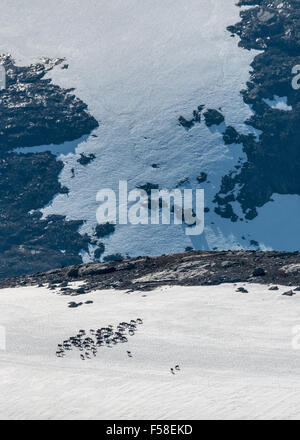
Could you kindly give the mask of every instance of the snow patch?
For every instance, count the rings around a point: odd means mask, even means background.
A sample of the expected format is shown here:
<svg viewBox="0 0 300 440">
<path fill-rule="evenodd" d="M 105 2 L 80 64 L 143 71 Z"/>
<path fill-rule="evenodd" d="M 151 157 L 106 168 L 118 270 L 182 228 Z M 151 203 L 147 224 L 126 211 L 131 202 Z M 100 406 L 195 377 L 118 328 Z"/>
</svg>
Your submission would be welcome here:
<svg viewBox="0 0 300 440">
<path fill-rule="evenodd" d="M 272 108 L 277 110 L 286 111 L 292 111 L 292 106 L 289 106 L 287 103 L 287 97 L 280 97 L 276 95 L 275 95 L 273 99 L 274 100 L 264 99 L 262 100 Z"/>
</svg>

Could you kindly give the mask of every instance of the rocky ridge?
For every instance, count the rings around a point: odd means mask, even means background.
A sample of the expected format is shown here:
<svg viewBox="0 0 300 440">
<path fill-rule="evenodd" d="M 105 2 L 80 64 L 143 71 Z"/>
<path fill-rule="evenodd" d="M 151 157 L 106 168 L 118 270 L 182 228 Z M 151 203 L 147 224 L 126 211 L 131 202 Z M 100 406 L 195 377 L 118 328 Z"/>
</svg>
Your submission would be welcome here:
<svg viewBox="0 0 300 440">
<path fill-rule="evenodd" d="M 300 253 L 245 251 L 227 251 L 219 252 L 193 251 L 172 255 L 165 255 L 157 257 L 143 257 L 119 261 L 101 263 L 97 262 L 66 267 L 32 275 L 0 280 L 0 288 L 5 288 L 23 286 L 46 286 L 60 294 L 75 296 L 84 294 L 94 290 L 102 289 L 143 290 L 148 291 L 160 286 L 175 285 L 189 286 L 206 285 L 217 285 L 223 283 L 240 283 L 245 282 L 250 283 L 277 284 L 289 286 L 300 286 Z"/>
<path fill-rule="evenodd" d="M 239 134 L 230 127 L 224 134 L 224 140 L 226 144 L 237 143 L 242 144 L 247 160 L 238 171 L 236 170 L 223 177 L 221 188 L 215 199 L 218 206 L 215 210 L 219 215 L 229 218 L 233 221 L 237 221 L 238 217 L 234 213 L 231 203 L 237 201 L 241 206 L 246 219 L 251 220 L 257 216 L 257 209 L 272 200 L 272 194 L 295 194 L 300 195 L 300 152 L 299 148 L 300 126 L 300 92 L 292 88 L 292 68 L 299 63 L 300 49 L 300 5 L 298 0 L 241 0 L 237 6 L 253 6 L 253 8 L 241 11 L 241 21 L 235 25 L 228 28 L 232 35 L 240 38 L 239 45 L 247 50 L 254 49 L 263 51 L 253 60 L 251 75 L 246 89 L 241 92 L 245 103 L 251 106 L 254 113 L 245 123 L 257 130 L 259 134 L 257 138 L 252 134 L 247 135 Z M 265 100 L 273 101 L 275 97 L 286 98 L 289 107 L 288 111 L 270 106 Z"/>
</svg>

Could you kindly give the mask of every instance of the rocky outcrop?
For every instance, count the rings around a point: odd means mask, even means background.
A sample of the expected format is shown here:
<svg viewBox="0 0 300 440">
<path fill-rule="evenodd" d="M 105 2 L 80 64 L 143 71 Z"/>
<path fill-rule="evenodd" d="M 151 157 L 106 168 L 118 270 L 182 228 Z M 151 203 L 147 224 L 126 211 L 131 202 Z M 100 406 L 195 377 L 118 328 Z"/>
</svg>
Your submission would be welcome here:
<svg viewBox="0 0 300 440">
<path fill-rule="evenodd" d="M 234 127 L 230 126 L 228 126 L 223 134 L 223 138 L 225 145 L 236 144 L 240 143 L 240 137 L 237 131 Z"/>
<path fill-rule="evenodd" d="M 55 290 L 59 293 L 67 295 L 81 295 L 90 291 L 98 289 L 150 290 L 160 286 L 173 285 L 195 286 L 200 285 L 217 285 L 223 283 L 237 283 L 246 282 L 292 286 L 300 286 L 300 253 L 267 252 L 251 251 L 233 251 L 213 252 L 194 251 L 173 255 L 165 255 L 158 257 L 143 257 L 120 261 L 116 260 L 111 262 L 85 264 L 53 270 L 43 273 L 11 279 L 0 280 L 0 288 L 31 285 L 48 286 L 51 290 Z M 81 282 L 79 288 L 71 286 L 73 281 Z"/>
<path fill-rule="evenodd" d="M 79 163 L 83 166 L 85 166 L 89 164 L 95 160 L 96 158 L 97 157 L 93 154 L 85 155 L 83 152 L 82 154 L 81 152 L 80 157 L 77 161 Z"/>
<path fill-rule="evenodd" d="M 207 177 L 208 177 L 207 173 L 203 172 L 201 172 L 201 174 L 197 177 L 197 181 L 200 183 L 203 183 L 207 181 Z"/>
<path fill-rule="evenodd" d="M 30 273 L 64 265 L 80 263 L 79 252 L 83 249 L 88 249 L 89 237 L 80 235 L 77 231 L 83 222 L 77 221 L 67 221 L 61 216 L 53 216 L 43 219 L 39 209 L 46 204 L 58 193 L 64 193 L 69 191 L 58 183 L 58 177 L 63 165 L 51 154 L 46 152 L 35 154 L 19 154 L 11 153 L 0 159 L 0 219 L 0 277 L 14 276 L 26 273 Z"/>
<path fill-rule="evenodd" d="M 186 119 L 182 116 L 180 116 L 178 120 L 179 124 L 179 125 L 183 126 L 186 130 L 190 130 L 196 123 L 201 123 L 201 113 L 203 110 L 205 106 L 203 105 L 201 105 L 196 108 L 198 109 L 193 111 L 193 118 L 189 120 Z"/>
<path fill-rule="evenodd" d="M 111 234 L 115 232 L 115 225 L 113 224 L 108 223 L 104 224 L 99 224 L 97 225 L 95 230 L 95 234 L 97 237 L 98 238 L 102 238 Z"/>
<path fill-rule="evenodd" d="M 300 129 L 300 92 L 292 88 L 292 68 L 299 63 L 300 47 L 300 13 L 298 0 L 283 1 L 279 0 L 244 0 L 239 2 L 239 6 L 246 5 L 255 7 L 241 11 L 241 21 L 235 25 L 228 28 L 231 33 L 240 37 L 239 45 L 247 49 L 258 49 L 264 51 L 253 60 L 250 80 L 247 84 L 247 88 L 241 92 L 245 103 L 251 105 L 254 115 L 245 123 L 260 131 L 257 139 L 254 135 L 240 135 L 228 127 L 224 135 L 225 144 L 236 143 L 241 143 L 247 159 L 238 173 L 234 172 L 224 176 L 220 190 L 215 200 L 218 205 L 216 212 L 220 215 L 236 219 L 235 214 L 229 215 L 232 210 L 231 202 L 236 201 L 241 205 L 245 218 L 251 220 L 257 215 L 257 208 L 270 201 L 273 194 L 300 194 L 300 151 L 299 147 Z M 287 103 L 291 108 L 290 112 L 272 108 L 266 103 L 265 99 L 273 100 L 275 95 L 279 97 L 287 97 Z"/>
<path fill-rule="evenodd" d="M 61 144 L 67 141 L 73 141 L 89 133 L 98 126 L 98 122 L 87 112 L 87 105 L 75 96 L 72 89 L 63 89 L 52 83 L 50 79 L 44 79 L 45 74 L 64 60 L 58 59 L 53 60 L 43 59 L 40 63 L 25 67 L 16 66 L 11 56 L 1 55 L 0 60 L 6 71 L 6 88 L 0 91 L 0 153 L 20 147 L 25 147 L 55 144 Z"/>
<path fill-rule="evenodd" d="M 225 118 L 224 117 L 218 110 L 214 109 L 207 109 L 204 113 L 205 122 L 207 126 L 207 127 L 211 127 L 214 125 L 219 125 L 224 122 Z"/>
<path fill-rule="evenodd" d="M 44 79 L 45 74 L 63 61 L 59 59 L 54 60 L 44 59 L 40 63 L 26 67 L 18 67 L 9 55 L 1 55 L 0 64 L 5 65 L 7 80 L 5 89 L 0 91 L 0 251 L 0 278 L 43 271 L 52 268 L 77 264 L 82 261 L 78 253 L 82 250 L 88 251 L 89 237 L 79 235 L 78 230 L 83 223 L 79 221 L 67 221 L 63 216 L 52 216 L 44 220 L 39 210 L 50 202 L 57 193 L 68 193 L 68 189 L 60 185 L 58 177 L 64 165 L 51 152 L 41 153 L 18 154 L 12 150 L 18 147 L 30 147 L 51 144 L 58 144 L 80 138 L 98 126 L 97 121 L 86 111 L 87 106 L 73 94 L 73 89 L 64 90 L 53 84 L 50 79 Z"/>
</svg>

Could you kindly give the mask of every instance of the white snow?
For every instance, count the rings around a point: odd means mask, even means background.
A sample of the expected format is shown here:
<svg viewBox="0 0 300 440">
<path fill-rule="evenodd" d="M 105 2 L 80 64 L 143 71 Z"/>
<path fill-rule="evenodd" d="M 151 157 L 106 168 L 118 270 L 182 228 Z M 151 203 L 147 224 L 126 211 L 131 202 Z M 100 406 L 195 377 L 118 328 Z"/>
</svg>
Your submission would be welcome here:
<svg viewBox="0 0 300 440">
<path fill-rule="evenodd" d="M 300 419 L 300 399 L 298 389 L 300 385 L 299 314 L 300 296 L 287 297 L 281 295 L 287 288 L 281 286 L 279 291 L 271 292 L 266 285 L 244 285 L 250 293 L 236 293 L 236 288 L 240 286 L 222 285 L 209 287 L 164 287 L 148 293 L 135 292 L 130 294 L 118 291 L 98 291 L 79 298 L 84 301 L 93 300 L 93 304 L 71 309 L 66 306 L 71 297 L 61 296 L 44 288 L 28 288 L 6 289 L 0 291 L 0 328 L 6 331 L 6 351 L 0 349 L 0 419 L 7 419 L 207 419 Z M 143 317 L 144 323 L 127 344 L 119 344 L 110 349 L 102 347 L 94 360 L 80 361 L 79 352 L 73 352 L 63 359 L 56 358 L 55 353 L 58 343 L 84 329 L 96 328 Z M 169 370 L 178 363 L 182 370 L 173 376 Z M 126 350 L 132 351 L 133 358 L 127 358 Z"/>
<path fill-rule="evenodd" d="M 221 127 L 208 129 L 204 123 L 196 125 L 188 132 L 177 124 L 179 115 L 190 118 L 194 109 L 202 104 L 217 109 L 221 107 L 227 123 L 243 133 L 252 132 L 258 136 L 258 132 L 243 123 L 253 112 L 243 101 L 239 91 L 244 89 L 249 78 L 250 63 L 258 52 L 244 50 L 238 47 L 238 38 L 232 38 L 226 27 L 240 21 L 239 10 L 235 0 L 163 0 L 142 0 L 87 1 L 83 7 L 82 0 L 49 0 L 41 7 L 40 0 L 31 0 L 29 5 L 20 0 L 2 0 L 0 20 L 1 51 L 11 52 L 19 64 L 33 62 L 42 56 L 65 57 L 69 65 L 69 70 L 58 69 L 48 74 L 54 82 L 64 87 L 75 87 L 77 95 L 87 103 L 92 114 L 100 123 L 96 138 L 90 136 L 62 146 L 42 146 L 29 151 L 52 150 L 66 164 L 60 176 L 61 183 L 70 189 L 69 195 L 58 195 L 43 211 L 45 216 L 55 213 L 65 215 L 70 219 L 86 221 L 80 232 L 92 234 L 96 222 L 96 194 L 100 189 L 109 188 L 117 190 L 120 180 L 128 180 L 129 191 L 136 186 L 150 182 L 172 190 L 184 178 L 190 178 L 185 187 L 200 187 L 196 179 L 202 171 L 208 172 L 208 183 L 204 184 L 206 204 L 211 210 L 205 217 L 207 226 L 202 237 L 191 240 L 180 226 L 117 226 L 116 232 L 105 240 L 106 255 L 118 253 L 133 256 L 179 252 L 192 245 L 199 249 L 210 249 L 217 247 L 249 248 L 251 239 L 255 239 L 268 248 L 294 250 L 300 247 L 299 233 L 291 239 L 290 229 L 294 207 L 298 202 L 298 197 L 292 196 L 287 199 L 283 195 L 276 205 L 276 211 L 281 209 L 281 199 L 286 201 L 285 228 L 272 227 L 273 234 L 260 241 L 261 232 L 258 226 L 262 221 L 233 223 L 216 215 L 212 201 L 220 188 L 221 178 L 234 168 L 240 160 L 246 160 L 241 145 L 224 146 Z M 96 160 L 84 168 L 77 161 L 81 152 L 96 154 Z M 269 207 L 265 205 L 259 212 L 268 224 L 273 221 Z M 71 179 L 71 168 L 75 168 L 75 177 Z M 159 164 L 160 168 L 151 168 L 152 163 Z"/>
<path fill-rule="evenodd" d="M 273 98 L 273 100 L 265 99 L 264 100 L 271 108 L 284 111 L 292 111 L 292 106 L 289 106 L 287 103 L 287 97 L 280 97 L 276 95 Z"/>
</svg>

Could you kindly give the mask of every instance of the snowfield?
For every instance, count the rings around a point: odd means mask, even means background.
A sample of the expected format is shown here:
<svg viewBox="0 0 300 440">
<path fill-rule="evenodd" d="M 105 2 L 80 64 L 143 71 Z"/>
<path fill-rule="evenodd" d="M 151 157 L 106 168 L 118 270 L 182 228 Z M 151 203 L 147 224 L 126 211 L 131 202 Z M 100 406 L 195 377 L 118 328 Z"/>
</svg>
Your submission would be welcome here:
<svg viewBox="0 0 300 440">
<path fill-rule="evenodd" d="M 60 177 L 61 184 L 69 188 L 69 194 L 58 194 L 49 206 L 42 207 L 44 215 L 61 214 L 72 220 L 85 220 L 81 232 L 92 235 L 96 224 L 97 192 L 105 188 L 118 189 L 120 179 L 128 181 L 129 190 L 149 182 L 171 190 L 185 179 L 190 179 L 181 188 L 204 188 L 206 205 L 210 210 L 205 216 L 206 229 L 202 236 L 189 238 L 181 226 L 147 226 L 117 225 L 116 232 L 103 240 L 106 248 L 104 256 L 120 253 L 124 256 L 157 255 L 180 252 L 189 246 L 199 249 L 257 249 L 250 241 L 258 241 L 262 250 L 273 249 L 291 251 L 299 249 L 298 219 L 300 214 L 299 196 L 293 195 L 284 196 L 275 194 L 273 200 L 258 210 L 259 214 L 255 221 L 234 223 L 215 214 L 213 201 L 224 176 L 246 158 L 241 145 L 224 146 L 221 130 L 225 127 L 207 128 L 203 121 L 187 131 L 177 123 L 179 117 L 191 118 L 195 109 L 202 104 L 209 108 L 222 108 L 226 124 L 234 126 L 239 132 L 247 133 L 254 130 L 243 123 L 252 113 L 250 107 L 244 104 L 240 91 L 246 87 L 251 63 L 258 52 L 244 50 L 238 46 L 238 38 L 232 38 L 226 27 L 240 21 L 236 0 L 163 0 L 117 0 L 113 2 L 88 0 L 83 8 L 81 0 L 49 0 L 42 8 L 39 0 L 30 0 L 30 7 L 20 0 L 2 0 L 0 22 L 1 51 L 12 53 L 18 64 L 28 64 L 42 57 L 65 57 L 70 68 L 66 70 L 57 69 L 49 74 L 54 83 L 67 88 L 74 86 L 76 95 L 88 104 L 89 111 L 101 124 L 92 136 L 59 146 L 41 146 L 30 151 L 52 150 L 65 165 Z M 76 161 L 82 152 L 95 155 L 96 159 L 85 168 Z M 200 186 L 196 179 L 202 171 L 208 174 L 208 181 Z M 94 259 L 94 250 L 91 246 L 90 252 L 82 254 L 84 262 Z M 240 206 L 234 205 L 235 212 L 243 218 Z"/>
<path fill-rule="evenodd" d="M 74 309 L 67 308 L 71 298 L 43 288 L 28 288 L 6 289 L 0 291 L 0 324 L 6 331 L 6 350 L 0 351 L 0 419 L 7 419 L 230 419 L 300 419 L 300 353 L 293 330 L 300 324 L 299 310 L 300 296 L 282 296 L 287 287 L 280 287 L 279 291 L 269 291 L 267 285 L 243 285 L 249 293 L 237 293 L 236 288 L 242 286 L 226 285 L 207 287 L 167 287 L 151 292 L 98 291 L 72 299 L 84 302 L 90 300 L 94 303 Z M 141 317 L 144 322 L 126 344 L 100 348 L 95 359 L 81 361 L 79 352 L 74 350 L 64 358 L 55 358 L 57 344 L 75 334 L 81 329 L 89 330 Z M 172 375 L 170 368 L 180 364 L 181 370 Z M 131 351 L 133 358 L 128 357 L 127 350 Z"/>
</svg>

